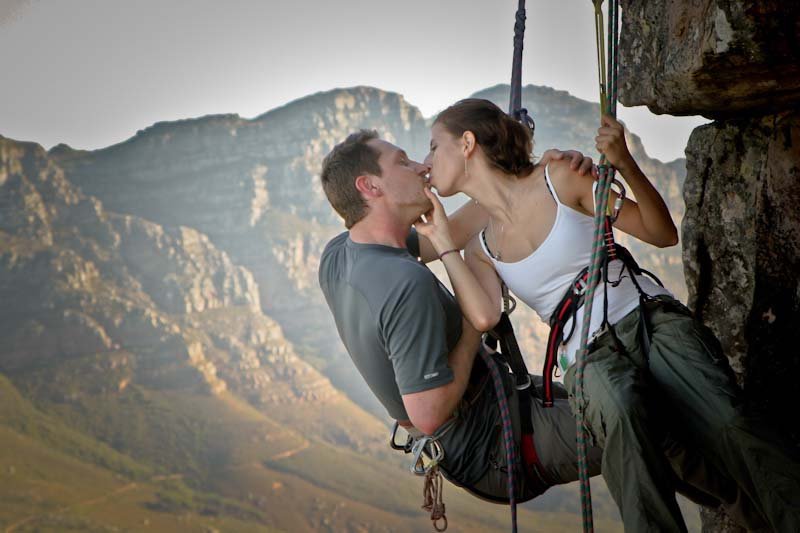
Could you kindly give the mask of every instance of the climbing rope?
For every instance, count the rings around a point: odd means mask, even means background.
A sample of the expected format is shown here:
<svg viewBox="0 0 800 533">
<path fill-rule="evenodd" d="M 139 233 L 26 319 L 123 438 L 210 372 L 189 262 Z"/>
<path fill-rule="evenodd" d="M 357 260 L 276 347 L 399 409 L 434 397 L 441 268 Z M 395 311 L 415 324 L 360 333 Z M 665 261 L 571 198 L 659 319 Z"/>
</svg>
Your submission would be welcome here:
<svg viewBox="0 0 800 533">
<path fill-rule="evenodd" d="M 447 529 L 448 525 L 447 519 L 445 513 L 445 505 L 443 501 L 443 477 L 437 463 L 426 470 L 423 491 L 423 503 L 422 508 L 430 513 L 430 517 L 434 528 L 437 532 L 442 533 Z M 440 520 L 442 523 L 441 527 L 439 524 Z"/>
<path fill-rule="evenodd" d="M 512 519 L 512 532 L 517 533 L 517 517 L 515 493 L 515 482 L 516 454 L 513 428 L 509 406 L 499 369 L 491 354 L 481 348 L 480 353 L 484 362 L 488 369 L 493 382 L 500 412 L 502 424 L 503 439 L 506 453 L 507 471 L 507 486 Z M 527 394 L 527 391 L 518 391 L 522 394 Z"/>
<path fill-rule="evenodd" d="M 602 209 L 597 209 L 594 216 L 595 234 L 592 250 L 585 309 L 581 331 L 580 346 L 576 359 L 577 433 L 577 446 L 583 529 L 585 533 L 593 532 L 593 517 L 588 462 L 588 430 L 585 419 L 584 375 L 586 363 L 588 339 L 595 290 L 599 282 L 606 253 L 612 260 L 616 254 L 611 224 L 615 220 L 621 206 L 621 200 L 617 201 L 612 212 L 608 203 L 611 187 L 615 182 L 615 169 L 607 164 L 605 156 L 601 155 L 598 167 L 598 185 L 595 190 L 595 206 L 607 206 Z M 608 64 L 606 68 L 606 53 L 603 36 L 604 21 L 602 8 L 603 0 L 592 0 L 595 13 L 595 25 L 601 119 L 604 114 L 616 115 L 618 64 L 619 0 L 610 0 L 608 18 Z M 509 114 L 530 128 L 533 134 L 535 123 L 522 106 L 521 95 L 521 77 L 523 42 L 526 16 L 524 0 L 520 0 L 516 14 L 511 86 L 509 102 Z M 513 463 L 509 458 L 509 497 L 512 514 L 512 528 L 516 532 L 516 507 L 513 492 Z M 510 297 L 506 285 L 502 284 L 504 311 L 509 315 L 517 303 Z M 510 458 L 513 450 L 506 439 L 507 454 Z M 493 365 L 487 364 L 491 371 Z M 623 188 L 621 198 L 625 196 Z M 506 429 L 504 420 L 504 437 Z"/>
<path fill-rule="evenodd" d="M 587 347 L 595 289 L 599 283 L 602 266 L 605 260 L 604 253 L 610 241 L 613 245 L 613 234 L 608 236 L 612 229 L 606 227 L 607 207 L 594 210 L 595 235 L 591 257 L 591 267 L 589 271 L 589 282 L 585 299 L 585 307 L 581 331 L 580 344 L 576 359 L 577 439 L 583 532 L 593 532 L 593 519 L 587 455 L 588 435 L 585 418 L 584 376 L 588 351 Z M 597 43 L 599 85 L 600 89 L 601 113 L 616 116 L 618 41 L 618 0 L 609 1 L 608 42 L 608 69 L 605 68 L 605 51 L 603 47 L 603 25 L 602 0 L 593 0 L 595 12 L 595 24 Z M 595 191 L 595 206 L 607 206 L 612 182 L 614 181 L 615 169 L 607 164 L 605 156 L 601 155 L 598 167 L 598 185 Z"/>
<path fill-rule="evenodd" d="M 513 429 L 508 402 L 500 374 L 496 364 L 491 355 L 481 349 L 481 354 L 493 380 L 501 416 L 503 438 L 506 455 L 507 471 L 507 488 L 512 520 L 512 532 L 517 533 L 517 515 L 515 489 L 516 465 L 516 453 Z M 534 121 L 528 114 L 526 109 L 522 107 L 522 61 L 526 15 L 525 0 L 519 0 L 515 16 L 514 35 L 513 41 L 514 45 L 511 82 L 509 100 L 509 115 L 522 123 L 529 128 L 532 135 L 535 128 Z M 506 285 L 502 283 L 503 312 L 510 315 L 516 307 L 516 302 L 510 294 Z M 527 394 L 527 391 L 520 390 L 519 394 Z"/>
</svg>

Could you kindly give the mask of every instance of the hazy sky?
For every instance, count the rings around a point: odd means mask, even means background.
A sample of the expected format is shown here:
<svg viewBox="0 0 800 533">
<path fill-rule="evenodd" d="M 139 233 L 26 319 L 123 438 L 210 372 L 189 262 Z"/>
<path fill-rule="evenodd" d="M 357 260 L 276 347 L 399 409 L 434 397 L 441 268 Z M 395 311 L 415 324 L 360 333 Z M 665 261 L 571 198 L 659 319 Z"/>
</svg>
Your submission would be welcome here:
<svg viewBox="0 0 800 533">
<path fill-rule="evenodd" d="M 4 66 L 0 86 L 0 135 L 39 142 L 47 148 L 62 141 L 76 148 L 93 149 L 120 142 L 155 122 L 220 113 L 236 113 L 249 118 L 305 95 L 338 87 L 368 85 L 400 93 L 427 116 L 476 91 L 510 79 L 513 25 L 517 0 L 435 0 L 373 1 L 195 0 L 0 0 L 0 64 Z M 529 0 L 522 83 L 552 86 L 587 100 L 598 101 L 592 5 L 588 0 Z M 620 109 L 620 117 L 642 138 L 649 154 L 666 161 L 682 156 L 691 129 L 706 120 L 698 117 L 659 117 L 642 108 Z"/>
</svg>

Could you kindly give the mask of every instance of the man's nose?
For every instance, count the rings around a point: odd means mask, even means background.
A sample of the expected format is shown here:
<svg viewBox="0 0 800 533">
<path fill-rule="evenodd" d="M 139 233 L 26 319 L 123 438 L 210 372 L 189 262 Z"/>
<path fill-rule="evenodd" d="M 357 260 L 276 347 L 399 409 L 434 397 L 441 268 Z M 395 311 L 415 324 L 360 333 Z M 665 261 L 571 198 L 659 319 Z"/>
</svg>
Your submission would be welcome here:
<svg viewBox="0 0 800 533">
<path fill-rule="evenodd" d="M 423 163 L 415 162 L 415 170 L 418 174 L 423 175 L 429 172 L 430 168 L 426 163 Z"/>
</svg>

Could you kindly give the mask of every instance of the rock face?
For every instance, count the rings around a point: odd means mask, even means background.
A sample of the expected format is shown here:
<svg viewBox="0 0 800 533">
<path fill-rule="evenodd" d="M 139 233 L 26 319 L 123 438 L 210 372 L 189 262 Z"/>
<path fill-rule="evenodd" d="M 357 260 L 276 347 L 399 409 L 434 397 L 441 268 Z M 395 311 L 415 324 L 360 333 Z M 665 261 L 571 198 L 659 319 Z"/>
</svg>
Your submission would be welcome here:
<svg viewBox="0 0 800 533">
<path fill-rule="evenodd" d="M 783 116 L 770 116 L 746 121 L 715 123 L 698 128 L 692 135 L 687 150 L 687 169 L 689 176 L 685 188 L 687 210 L 684 234 L 684 260 L 691 303 L 701 319 L 708 323 L 720 338 L 735 370 L 741 374 L 745 391 L 754 398 L 760 398 L 771 413 L 777 413 L 789 398 L 793 377 L 800 368 L 793 331 L 800 319 L 800 215 L 800 114 L 793 113 Z M 800 436 L 796 424 L 800 417 L 795 413 L 775 419 L 788 431 Z"/>
<path fill-rule="evenodd" d="M 800 319 L 800 142 L 800 6 L 796 3 L 705 0 L 685 3 L 623 2 L 622 76 L 622 101 L 629 105 L 645 103 L 656 113 L 701 114 L 720 120 L 694 130 L 687 147 L 687 172 L 684 191 L 686 210 L 683 227 L 683 256 L 690 306 L 718 336 L 738 376 L 748 402 L 764 411 L 764 416 L 796 442 L 800 442 L 799 415 L 793 408 L 794 379 L 800 369 L 795 331 Z M 707 511 L 703 512 L 706 531 L 737 531 L 719 515 Z"/>
<path fill-rule="evenodd" d="M 64 172 L 39 145 L 0 138 L 0 359 L 0 370 L 10 375 L 43 365 L 56 366 L 68 359 L 104 354 L 102 358 L 119 361 L 122 382 L 153 388 L 197 390 L 214 394 L 230 389 L 258 405 L 305 401 L 324 401 L 337 395 L 329 381 L 297 356 L 292 345 L 284 338 L 280 326 L 261 312 L 258 287 L 251 272 L 234 264 L 226 253 L 217 249 L 206 235 L 185 226 L 168 228 L 132 215 L 120 215 L 106 210 L 100 201 L 87 195 L 64 178 Z"/>
<path fill-rule="evenodd" d="M 800 95 L 800 3 L 775 0 L 754 2 L 713 0 L 695 0 L 688 2 L 649 2 L 622 0 L 623 21 L 621 37 L 620 100 L 627 106 L 646 105 L 654 112 L 681 115 L 701 114 L 710 118 L 733 118 L 743 111 L 747 114 L 757 111 L 763 114 L 779 111 L 797 102 Z"/>
</svg>

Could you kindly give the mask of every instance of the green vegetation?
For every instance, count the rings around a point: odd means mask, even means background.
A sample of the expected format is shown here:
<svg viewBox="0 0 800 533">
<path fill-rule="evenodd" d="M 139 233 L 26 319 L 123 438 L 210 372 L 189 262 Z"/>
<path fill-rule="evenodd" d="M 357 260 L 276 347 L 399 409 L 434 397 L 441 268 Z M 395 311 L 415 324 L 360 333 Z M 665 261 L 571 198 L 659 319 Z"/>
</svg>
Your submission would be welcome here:
<svg viewBox="0 0 800 533">
<path fill-rule="evenodd" d="M 131 479 L 140 479 L 149 475 L 152 471 L 108 446 L 74 430 L 57 417 L 45 415 L 22 397 L 10 381 L 0 373 L 0 427 L 4 427 L 31 438 L 44 445 L 60 451 L 79 460 L 94 464 Z"/>
<path fill-rule="evenodd" d="M 155 531 L 196 530 L 265 531 L 265 512 L 227 497 L 191 487 L 184 482 L 184 474 L 156 474 L 155 466 L 147 466 L 111 448 L 107 444 L 71 429 L 67 424 L 83 419 L 83 424 L 88 426 L 87 417 L 101 403 L 80 402 L 70 416 L 47 416 L 23 398 L 5 376 L 0 375 L 0 480 L 0 525 L 19 531 L 109 531 L 108 526 L 128 522 L 132 528 L 136 525 L 164 523 L 163 529 L 150 528 Z M 271 439 L 269 450 L 248 443 L 253 432 L 239 432 L 235 427 L 226 427 L 245 442 L 226 435 L 239 460 L 262 460 L 284 445 L 300 442 L 296 437 Z M 222 398 L 220 412 L 236 420 L 240 430 L 257 422 L 262 430 L 266 420 L 251 408 L 234 400 Z M 172 413 L 189 403 L 203 410 L 197 399 L 189 398 L 172 402 Z M 139 450 L 144 464 L 157 465 L 160 458 L 147 456 L 144 450 Z M 96 419 L 101 425 L 112 420 L 101 415 Z M 124 416 L 114 422 L 119 427 L 126 426 Z M 150 434 L 150 439 L 157 445 L 160 439 Z M 137 494 L 133 500 L 123 500 L 130 494 Z M 92 518 L 99 509 L 103 518 Z M 188 482 L 199 486 L 198 480 L 190 478 Z M 175 438 L 167 433 L 162 436 L 171 441 Z M 163 399 L 158 404 L 163 408 L 168 402 Z"/>
</svg>

